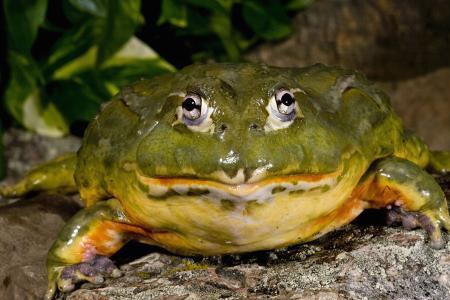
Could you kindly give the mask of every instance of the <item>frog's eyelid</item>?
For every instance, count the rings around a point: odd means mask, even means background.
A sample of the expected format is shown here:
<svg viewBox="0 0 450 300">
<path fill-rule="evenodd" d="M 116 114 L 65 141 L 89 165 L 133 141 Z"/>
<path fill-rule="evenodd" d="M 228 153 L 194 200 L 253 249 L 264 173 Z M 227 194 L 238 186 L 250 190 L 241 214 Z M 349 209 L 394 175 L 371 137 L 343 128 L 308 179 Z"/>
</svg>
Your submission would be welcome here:
<svg viewBox="0 0 450 300">
<path fill-rule="evenodd" d="M 292 93 L 296 93 L 299 92 L 305 94 L 305 95 L 307 94 L 306 91 L 302 90 L 304 89 L 298 88 L 292 88 L 294 89 L 290 89 L 291 94 Z"/>
<path fill-rule="evenodd" d="M 207 98 L 201 91 L 194 89 L 188 89 L 185 91 L 173 92 L 168 95 L 167 98 L 174 97 L 184 98 L 187 95 L 192 94 L 196 95 L 202 99 L 203 100 L 207 99 Z"/>
<path fill-rule="evenodd" d="M 183 92 L 173 92 L 169 94 L 168 97 L 168 98 L 170 97 L 174 97 L 174 96 L 182 98 L 184 98 L 187 93 Z"/>
<path fill-rule="evenodd" d="M 286 85 L 280 85 L 282 86 L 277 86 L 270 91 L 269 93 L 270 95 L 274 95 L 279 91 L 283 90 L 288 91 L 294 94 L 295 93 L 302 93 L 306 95 L 308 93 L 300 87 L 290 88 Z"/>
</svg>

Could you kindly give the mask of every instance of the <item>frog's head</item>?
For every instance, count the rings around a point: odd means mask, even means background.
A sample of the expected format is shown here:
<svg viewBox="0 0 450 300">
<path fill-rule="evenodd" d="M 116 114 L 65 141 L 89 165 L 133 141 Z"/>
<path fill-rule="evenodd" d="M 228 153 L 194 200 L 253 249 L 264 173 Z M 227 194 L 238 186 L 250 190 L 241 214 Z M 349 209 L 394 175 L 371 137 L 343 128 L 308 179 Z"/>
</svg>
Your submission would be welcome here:
<svg viewBox="0 0 450 300">
<path fill-rule="evenodd" d="M 344 125 L 352 121 L 349 115 L 346 122 L 342 121 L 343 115 L 338 113 L 339 107 L 334 93 L 342 93 L 353 79 L 338 69 L 324 71 L 322 65 L 306 69 L 292 69 L 268 67 L 264 65 L 244 64 L 211 64 L 189 66 L 178 73 L 139 83 L 124 93 L 125 103 L 141 117 L 142 123 L 139 131 L 142 136 L 137 152 L 137 165 L 142 180 L 167 184 L 191 185 L 198 182 L 226 189 L 262 182 L 271 179 L 295 182 L 295 175 L 313 176 L 335 172 L 340 166 L 345 153 L 352 143 Z M 167 192 L 162 188 L 161 193 Z"/>
</svg>

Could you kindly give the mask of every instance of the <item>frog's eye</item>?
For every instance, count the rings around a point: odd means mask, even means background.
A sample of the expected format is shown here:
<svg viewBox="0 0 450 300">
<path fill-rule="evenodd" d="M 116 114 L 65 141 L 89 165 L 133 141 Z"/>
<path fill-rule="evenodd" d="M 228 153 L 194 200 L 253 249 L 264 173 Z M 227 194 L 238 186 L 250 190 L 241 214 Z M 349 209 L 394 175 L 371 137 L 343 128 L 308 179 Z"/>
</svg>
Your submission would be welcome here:
<svg viewBox="0 0 450 300">
<path fill-rule="evenodd" d="M 276 92 L 275 98 L 278 110 L 278 112 L 284 115 L 289 115 L 294 112 L 295 108 L 295 99 L 293 93 L 288 90 L 282 89 L 281 89 Z"/>
<path fill-rule="evenodd" d="M 280 88 L 272 95 L 266 108 L 268 115 L 265 126 L 265 131 L 271 131 L 286 128 L 290 126 L 294 121 L 296 117 L 302 118 L 303 116 L 302 112 L 294 96 L 294 92 L 300 92 L 305 93 L 299 89 L 290 89 Z"/>
<path fill-rule="evenodd" d="M 211 116 L 214 108 L 208 106 L 208 101 L 198 94 L 191 92 L 182 95 L 183 98 L 182 103 L 176 109 L 176 114 L 177 120 L 171 125 L 175 125 L 181 123 L 185 124 L 190 130 L 198 132 L 213 132 L 214 126 Z M 176 95 L 180 95 L 180 93 L 175 94 Z"/>
<path fill-rule="evenodd" d="M 183 118 L 185 118 L 192 121 L 196 120 L 201 117 L 202 109 L 202 100 L 200 96 L 196 94 L 190 93 L 185 96 L 182 103 Z"/>
</svg>

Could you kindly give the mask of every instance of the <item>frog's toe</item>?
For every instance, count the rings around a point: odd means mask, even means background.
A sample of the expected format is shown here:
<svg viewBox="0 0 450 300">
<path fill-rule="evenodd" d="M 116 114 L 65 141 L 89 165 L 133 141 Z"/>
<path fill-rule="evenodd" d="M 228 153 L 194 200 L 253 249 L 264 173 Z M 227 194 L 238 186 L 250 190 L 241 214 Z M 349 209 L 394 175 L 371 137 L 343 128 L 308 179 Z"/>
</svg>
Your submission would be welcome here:
<svg viewBox="0 0 450 300">
<path fill-rule="evenodd" d="M 19 189 L 14 185 L 1 184 L 0 187 L 0 199 L 5 198 L 16 198 L 20 193 Z"/>
<path fill-rule="evenodd" d="M 116 278 L 122 276 L 121 272 L 108 257 L 102 256 L 97 256 L 90 261 L 68 266 L 53 268 L 53 273 L 55 273 L 53 280 L 51 280 L 49 288 L 45 298 L 48 299 L 52 299 L 57 289 L 62 292 L 69 292 L 75 289 L 75 285 L 80 282 L 90 282 L 95 284 L 99 284 L 103 282 L 105 277 L 112 277 Z"/>
<path fill-rule="evenodd" d="M 420 224 L 418 220 L 418 215 L 417 213 L 409 212 L 398 206 L 394 206 L 392 207 L 388 207 L 387 220 L 387 224 L 389 225 L 393 225 L 399 223 L 401 223 L 404 228 L 410 230 L 416 228 L 420 226 Z"/>
<path fill-rule="evenodd" d="M 419 227 L 423 228 L 427 233 L 430 239 L 430 244 L 432 248 L 437 249 L 443 248 L 445 244 L 441 231 L 441 227 L 445 228 L 448 231 L 450 231 L 450 218 L 445 210 L 435 210 L 424 212 L 410 212 L 398 206 L 394 206 L 389 209 L 387 219 L 388 224 L 391 225 L 395 223 L 401 223 L 404 228 L 409 229 L 413 229 Z"/>
</svg>

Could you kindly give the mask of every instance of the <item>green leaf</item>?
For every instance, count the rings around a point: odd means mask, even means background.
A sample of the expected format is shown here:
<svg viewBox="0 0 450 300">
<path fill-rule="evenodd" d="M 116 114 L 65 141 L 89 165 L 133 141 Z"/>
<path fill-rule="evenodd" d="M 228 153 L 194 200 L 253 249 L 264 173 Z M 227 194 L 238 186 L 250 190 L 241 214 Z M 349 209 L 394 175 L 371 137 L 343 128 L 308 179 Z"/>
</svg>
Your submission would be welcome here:
<svg viewBox="0 0 450 300">
<path fill-rule="evenodd" d="M 143 78 L 148 78 L 159 75 L 165 74 L 173 71 L 173 69 L 169 68 L 166 62 L 159 58 L 153 59 L 136 59 L 128 61 L 126 64 L 111 65 L 108 67 L 102 69 L 99 74 L 101 78 L 117 87 L 122 87 L 128 85 L 137 81 Z"/>
<path fill-rule="evenodd" d="M 231 21 L 229 15 L 220 13 L 213 13 L 211 20 L 211 27 L 213 31 L 218 35 L 221 40 L 224 47 L 227 53 L 229 60 L 234 61 L 238 61 L 240 57 L 240 50 L 236 42 L 233 37 Z"/>
<path fill-rule="evenodd" d="M 19 122 L 23 124 L 23 103 L 25 99 L 37 89 L 39 85 L 43 81 L 39 70 L 32 59 L 30 59 L 28 55 L 25 55 L 12 51 L 8 53 L 8 63 L 10 67 L 10 79 L 4 95 L 5 106 L 8 112 Z"/>
<path fill-rule="evenodd" d="M 53 82 L 45 88 L 44 95 L 48 102 L 52 103 L 57 111 L 61 114 L 67 127 L 75 121 L 90 121 L 97 113 L 102 102 L 108 100 L 110 96 L 108 92 L 104 91 L 104 87 L 98 88 L 99 84 L 104 85 L 104 82 L 99 83 L 97 76 L 88 76 L 92 74 L 87 74 L 84 77 L 80 76 L 65 80 L 59 80 Z M 100 93 L 103 89 L 104 93 Z"/>
<path fill-rule="evenodd" d="M 57 108 L 54 103 L 49 101 L 44 97 L 43 97 L 40 89 L 35 89 L 32 93 L 27 96 L 27 98 L 23 100 L 23 117 L 22 122 L 25 127 L 42 135 L 53 137 L 61 137 L 69 132 L 69 125 L 62 114 Z"/>
<path fill-rule="evenodd" d="M 81 13 L 89 15 L 98 18 L 106 18 L 108 13 L 108 5 L 113 1 L 105 0 L 68 0 L 69 3 L 76 9 Z"/>
<path fill-rule="evenodd" d="M 160 58 L 157 53 L 136 37 L 132 37 L 111 58 L 104 62 L 104 63 L 100 70 L 107 67 L 112 66 L 124 65 L 134 61 L 135 60 L 158 59 L 162 65 L 164 64 L 168 72 L 176 70 L 169 64 Z M 62 66 L 54 72 L 53 79 L 61 80 L 64 79 L 69 79 L 77 74 L 85 72 L 94 69 L 96 55 L 98 50 L 96 46 L 91 46 L 84 54 Z M 147 71 L 152 73 L 152 70 Z"/>
<path fill-rule="evenodd" d="M 47 0 L 4 0 L 3 3 L 5 17 L 6 21 L 8 48 L 11 50 L 25 54 L 30 52 L 30 50 L 35 40 L 39 28 L 44 21 L 47 7 Z"/>
<path fill-rule="evenodd" d="M 87 21 L 86 23 L 79 27 L 74 28 L 65 32 L 53 47 L 43 66 L 43 73 L 45 78 L 48 79 L 54 77 L 62 77 L 70 75 L 70 71 L 63 75 L 54 73 L 59 69 L 73 61 L 75 61 L 81 56 L 86 55 L 86 53 L 92 46 L 94 39 L 90 21 Z M 94 65 L 96 57 L 96 53 L 87 66 L 91 67 Z M 78 60 L 75 69 L 82 69 L 82 65 L 80 65 L 80 60 Z M 59 73 L 65 73 L 60 70 Z"/>
<path fill-rule="evenodd" d="M 183 28 L 187 26 L 187 7 L 180 2 L 180 0 L 162 0 L 162 4 L 161 15 L 157 23 L 159 25 L 163 24 L 163 23 L 167 22 L 177 27 Z"/>
<path fill-rule="evenodd" d="M 82 14 L 84 14 L 86 18 L 92 22 L 91 28 L 97 48 L 96 66 L 100 66 L 118 50 L 124 43 L 128 41 L 135 31 L 138 26 L 143 23 L 143 18 L 140 12 L 140 0 L 129 0 L 125 1 L 119 0 L 68 0 L 71 5 Z M 79 18 L 83 24 L 87 19 Z"/>
<path fill-rule="evenodd" d="M 213 0 L 183 0 L 184 3 L 189 4 L 195 7 L 206 9 L 211 12 L 222 13 L 228 13 L 230 8 L 233 1 L 227 0 L 223 1 Z M 223 2 L 225 3 L 220 3 Z"/>
<path fill-rule="evenodd" d="M 98 47 L 99 47 L 97 59 L 97 65 L 101 65 L 104 61 L 110 57 L 126 42 L 127 42 L 134 33 L 137 27 L 143 22 L 143 18 L 140 13 L 140 0 L 130 0 L 126 1 L 120 0 L 111 0 L 108 9 L 108 16 L 97 26 L 101 27 L 99 38 Z"/>
<path fill-rule="evenodd" d="M 11 72 L 11 77 L 4 96 L 5 104 L 7 110 L 14 118 L 18 122 L 28 129 L 44 135 L 57 137 L 68 133 L 68 127 L 63 117 L 52 103 L 43 101 L 40 88 L 43 84 L 43 79 L 35 63 L 28 56 L 13 52 L 9 52 L 8 59 Z"/>
<path fill-rule="evenodd" d="M 178 31 L 181 36 L 204 36 L 212 33 L 210 26 L 209 20 L 205 17 L 200 14 L 197 10 L 190 8 L 192 7 L 187 7 L 187 22 L 188 26 Z"/>
<path fill-rule="evenodd" d="M 290 20 L 284 11 L 280 3 L 276 1 L 269 1 L 265 3 L 261 3 L 260 1 L 252 0 L 247 0 L 242 2 L 243 10 L 243 16 L 246 22 L 258 36 L 266 40 L 277 40 L 285 37 L 292 33 L 292 28 Z"/>
<path fill-rule="evenodd" d="M 108 16 L 104 19 L 100 19 L 96 28 L 99 28 L 98 52 L 97 57 L 97 65 L 101 65 L 106 60 L 110 57 L 132 37 L 138 26 L 144 22 L 140 12 L 141 2 L 140 0 L 130 0 L 126 1 L 118 0 L 111 0 L 108 8 Z"/>
<path fill-rule="evenodd" d="M 315 1 L 313 0 L 291 0 L 285 5 L 286 9 L 294 11 L 304 9 L 309 6 Z"/>
<path fill-rule="evenodd" d="M 28 129 L 39 133 L 45 135 L 57 137 L 63 135 L 68 132 L 68 127 L 62 116 L 52 103 L 46 102 L 42 99 L 40 87 L 43 85 L 43 79 L 38 68 L 33 61 L 27 55 L 23 55 L 19 53 L 10 52 L 8 56 L 8 60 L 11 72 L 11 77 L 4 96 L 6 108 L 11 115 L 21 124 Z"/>
<path fill-rule="evenodd" d="M 144 43 L 134 36 L 109 60 L 107 60 L 100 70 L 98 70 L 98 76 L 102 78 L 106 83 L 112 95 L 116 93 L 122 87 L 132 83 L 142 78 L 148 78 L 177 70 L 166 61 L 159 57 L 160 56 Z"/>
<path fill-rule="evenodd" d="M 101 103 L 106 101 L 122 87 L 144 77 L 149 77 L 174 71 L 173 67 L 161 58 L 150 48 L 136 37 L 132 37 L 111 57 L 99 68 L 95 68 L 95 59 L 98 49 L 96 45 L 92 46 L 83 54 L 72 60 L 67 59 L 70 55 L 69 44 L 61 43 L 61 49 L 56 49 L 50 60 L 52 66 L 61 66 L 54 71 L 49 83 L 41 89 L 34 75 L 30 79 L 30 87 L 22 90 L 18 87 L 10 90 L 10 95 L 17 94 L 13 102 L 19 110 L 18 119 L 24 126 L 41 134 L 52 136 L 60 136 L 68 133 L 71 123 L 78 121 L 90 121 L 98 111 Z M 26 66 L 26 61 L 21 62 L 19 56 L 14 64 L 20 66 Z M 32 74 L 25 72 L 25 67 L 19 75 L 23 76 Z M 69 37 L 68 42 L 72 41 Z M 20 91 L 24 92 L 18 95 Z"/>
</svg>

